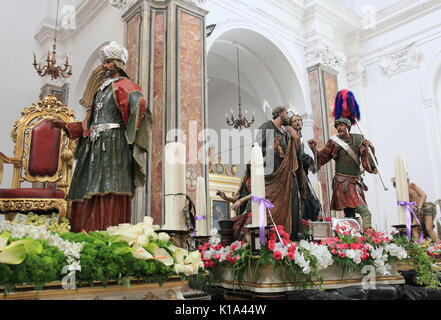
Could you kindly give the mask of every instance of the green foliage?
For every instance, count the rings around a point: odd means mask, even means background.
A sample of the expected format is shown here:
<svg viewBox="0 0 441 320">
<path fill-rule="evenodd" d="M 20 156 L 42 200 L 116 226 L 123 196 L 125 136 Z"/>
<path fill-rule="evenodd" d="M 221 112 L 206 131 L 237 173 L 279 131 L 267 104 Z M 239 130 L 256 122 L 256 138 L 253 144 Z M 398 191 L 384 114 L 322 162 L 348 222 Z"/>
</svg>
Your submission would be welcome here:
<svg viewBox="0 0 441 320">
<path fill-rule="evenodd" d="M 57 218 L 55 213 L 53 213 L 48 223 L 45 215 L 38 215 L 31 212 L 26 215 L 26 216 L 23 222 L 23 224 L 28 225 L 32 225 L 30 224 L 37 226 L 46 225 L 48 226 L 48 230 L 54 233 L 65 233 L 69 232 L 71 227 L 68 220 L 69 219 L 63 218 L 61 223 L 59 223 L 58 218 Z"/>
<path fill-rule="evenodd" d="M 161 284 L 168 280 L 168 278 L 174 274 L 173 268 L 165 266 L 164 264 L 156 260 L 142 260 L 134 258 L 132 254 L 128 252 L 122 254 L 118 254 L 114 251 L 119 248 L 129 247 L 127 242 L 120 242 L 112 243 L 109 247 L 109 241 L 111 237 L 105 232 L 91 232 L 87 235 L 83 233 L 69 233 L 61 235 L 62 239 L 74 242 L 84 242 L 85 244 L 81 253 L 81 271 L 76 273 L 76 277 L 77 281 L 80 286 L 93 286 L 93 281 L 100 281 L 105 286 L 111 281 L 115 281 L 120 284 L 131 285 L 128 279 L 133 278 L 147 282 L 156 282 Z"/>
<path fill-rule="evenodd" d="M 173 275 L 174 271 L 172 266 L 166 266 L 162 263 L 154 259 L 148 260 L 135 259 L 130 252 L 119 254 L 114 249 L 128 247 L 128 242 L 117 242 L 109 245 L 110 237 L 107 232 L 90 232 L 89 234 L 81 233 L 63 233 L 59 236 L 66 241 L 84 243 L 80 258 L 81 271 L 77 271 L 75 275 L 78 286 L 93 286 L 95 281 L 100 281 L 105 287 L 111 281 L 130 287 L 130 278 L 150 283 L 157 283 L 161 285 Z M 50 246 L 46 240 L 36 240 L 41 243 L 43 248 L 40 254 L 28 254 L 23 262 L 17 265 L 0 264 L 0 288 L 4 289 L 5 296 L 19 285 L 32 285 L 36 290 L 40 290 L 45 284 L 55 281 L 61 281 L 66 274 L 62 274 L 62 268 L 68 265 L 64 253 L 56 247 Z M 163 241 L 159 246 L 164 246 L 169 243 Z M 20 239 L 9 239 L 9 241 L 16 241 Z M 30 220 L 36 218 L 31 216 Z"/>
<path fill-rule="evenodd" d="M 262 247 L 257 257 L 252 252 L 250 246 L 244 246 L 233 253 L 236 255 L 240 255 L 240 257 L 232 266 L 233 282 L 237 283 L 239 288 L 243 289 L 242 283 L 245 275 L 248 274 L 252 280 L 255 278 L 260 268 L 270 267 L 274 269 L 274 272 L 280 273 L 285 283 L 288 283 L 298 289 L 313 288 L 319 287 L 316 282 L 321 283 L 322 281 L 317 269 L 317 258 L 309 254 L 308 250 L 298 248 L 304 255 L 306 260 L 310 260 L 311 271 L 307 274 L 303 273 L 301 268 L 291 260 L 287 258 L 277 260 L 275 259 L 272 251 L 266 247 Z"/>
<path fill-rule="evenodd" d="M 434 263 L 433 259 L 429 256 L 425 249 L 418 244 L 416 239 L 412 239 L 415 241 L 410 242 L 406 236 L 395 236 L 394 239 L 394 243 L 401 246 L 405 248 L 408 253 L 408 257 L 411 258 L 406 260 L 409 265 L 411 262 L 417 274 L 417 284 L 425 286 L 429 288 L 441 288 L 441 283 L 439 279 L 441 278 L 441 273 L 434 270 Z"/>
<path fill-rule="evenodd" d="M 63 253 L 56 247 L 51 246 L 44 240 L 36 240 L 41 243 L 43 248 L 40 254 L 31 253 L 27 255 L 25 259 L 21 264 L 17 265 L 0 264 L 0 286 L 5 289 L 4 293 L 5 295 L 14 290 L 17 285 L 32 285 L 37 290 L 41 289 L 45 284 L 54 281 L 59 280 L 62 268 L 67 265 L 66 259 Z M 19 239 L 10 239 L 10 241 L 16 241 Z"/>
</svg>

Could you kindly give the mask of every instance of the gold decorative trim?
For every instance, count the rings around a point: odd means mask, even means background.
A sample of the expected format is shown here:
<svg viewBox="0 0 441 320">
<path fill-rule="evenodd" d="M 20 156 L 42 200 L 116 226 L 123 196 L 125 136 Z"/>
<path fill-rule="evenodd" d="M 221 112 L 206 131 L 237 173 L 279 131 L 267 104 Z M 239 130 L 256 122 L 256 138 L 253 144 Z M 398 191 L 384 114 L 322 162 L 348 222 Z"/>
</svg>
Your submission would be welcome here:
<svg viewBox="0 0 441 320">
<path fill-rule="evenodd" d="M 260 284 L 246 281 L 242 281 L 240 286 L 243 287 L 259 288 L 263 289 L 282 288 L 295 287 L 299 285 L 294 283 L 264 283 Z M 348 284 L 361 283 L 363 279 L 361 278 L 352 278 L 354 279 L 330 280 L 325 280 L 321 283 L 317 281 L 313 284 L 317 286 L 322 285 L 333 285 Z M 379 277 L 374 280 L 378 281 L 396 281 L 403 280 L 403 276 L 393 276 L 391 277 Z M 228 285 L 232 287 L 239 287 L 239 282 L 230 280 L 221 280 L 223 281 L 218 281 L 213 284 L 224 284 Z"/>
<path fill-rule="evenodd" d="M 12 140 L 16 144 L 14 150 L 14 158 L 20 161 L 19 165 L 14 164 L 13 182 L 12 187 L 18 189 L 22 181 L 35 182 L 61 182 L 63 186 L 61 188 L 67 195 L 68 187 L 72 174 L 71 169 L 73 165 L 73 157 L 69 158 L 65 151 L 68 150 L 73 151 L 75 147 L 75 142 L 69 139 L 65 133 L 61 130 L 60 154 L 57 172 L 51 177 L 32 176 L 28 171 L 29 154 L 32 140 L 32 131 L 35 126 L 48 119 L 59 119 L 68 123 L 75 121 L 74 112 L 65 105 L 64 105 L 55 97 L 50 94 L 37 103 L 23 109 L 21 113 L 22 117 L 15 120 L 11 136 Z"/>
<path fill-rule="evenodd" d="M 120 293 L 126 296 L 128 292 L 136 294 L 147 290 L 151 292 L 156 289 L 179 288 L 188 284 L 188 281 L 175 280 L 175 277 L 169 277 L 170 280 L 162 284 L 162 287 L 157 283 L 146 283 L 132 284 L 130 288 L 120 285 L 109 285 L 105 287 L 101 286 L 87 287 L 79 287 L 75 290 L 66 290 L 61 288 L 61 282 L 54 282 L 45 286 L 43 290 L 38 291 L 38 296 L 36 296 L 36 292 L 32 286 L 25 286 L 17 287 L 20 291 L 15 291 L 8 294 L 6 298 L 8 300 L 31 299 L 58 299 L 62 296 L 67 299 L 71 298 L 73 299 L 77 299 L 82 296 L 90 296 L 90 299 L 102 300 L 103 295 L 117 294 Z M 145 299 L 149 297 L 149 293 L 148 291 L 144 298 Z M 173 298 L 173 294 L 169 293 L 169 297 Z M 24 291 L 27 287 L 29 291 Z M 94 281 L 95 284 L 100 282 Z M 173 289 L 169 289 L 171 292 Z"/>
<path fill-rule="evenodd" d="M 63 199 L 52 198 L 48 199 L 43 198 L 39 199 L 17 198 L 13 199 L 5 198 L 0 198 L 0 212 L 6 213 L 13 212 L 30 212 L 34 210 L 45 211 L 52 209 L 57 209 L 59 213 L 59 220 L 65 218 L 67 213 L 67 201 Z"/>
</svg>

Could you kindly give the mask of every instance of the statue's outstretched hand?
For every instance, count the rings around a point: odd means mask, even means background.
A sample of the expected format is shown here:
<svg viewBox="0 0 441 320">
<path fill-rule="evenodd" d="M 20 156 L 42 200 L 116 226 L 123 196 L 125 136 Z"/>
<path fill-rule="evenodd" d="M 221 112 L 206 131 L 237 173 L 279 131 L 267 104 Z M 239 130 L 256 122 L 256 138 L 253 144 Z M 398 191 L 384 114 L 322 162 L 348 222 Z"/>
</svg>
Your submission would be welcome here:
<svg viewBox="0 0 441 320">
<path fill-rule="evenodd" d="M 66 122 L 63 121 L 58 119 L 49 119 L 51 120 L 47 120 L 51 123 L 51 129 L 57 128 L 62 129 L 66 128 Z"/>
<path fill-rule="evenodd" d="M 308 144 L 310 148 L 313 152 L 315 152 L 317 144 L 315 140 L 314 139 L 310 139 L 309 141 L 308 139 Z"/>
</svg>

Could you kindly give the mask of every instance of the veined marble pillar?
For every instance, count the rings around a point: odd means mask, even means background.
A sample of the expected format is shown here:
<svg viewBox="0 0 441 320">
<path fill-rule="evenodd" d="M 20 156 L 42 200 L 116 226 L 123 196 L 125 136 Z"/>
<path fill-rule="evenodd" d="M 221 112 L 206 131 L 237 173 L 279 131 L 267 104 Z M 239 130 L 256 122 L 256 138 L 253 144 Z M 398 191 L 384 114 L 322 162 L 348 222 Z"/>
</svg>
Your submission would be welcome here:
<svg viewBox="0 0 441 320">
<path fill-rule="evenodd" d="M 334 121 L 332 113 L 335 97 L 338 91 L 337 75 L 337 71 L 320 63 L 307 68 L 311 95 L 311 100 L 313 115 L 313 134 L 314 138 L 317 143 L 317 149 L 322 148 L 327 142 L 331 136 L 336 134 L 336 130 L 334 127 Z M 335 168 L 333 162 L 329 162 L 326 166 L 319 171 L 317 177 L 321 187 L 323 199 L 323 211 L 325 216 L 331 216 L 330 207 L 332 192 L 332 181 Z"/>
<path fill-rule="evenodd" d="M 126 45 L 129 55 L 127 70 L 129 76 L 136 80 L 142 87 L 153 117 L 153 127 L 151 149 L 147 160 L 148 166 L 148 179 L 144 193 L 144 213 L 153 217 L 155 224 L 162 225 L 164 218 L 164 174 L 163 151 L 167 142 L 180 142 L 186 144 L 186 173 L 187 193 L 194 202 L 196 198 L 196 183 L 198 175 L 204 177 L 207 187 L 208 167 L 200 160 L 207 158 L 202 148 L 204 139 L 199 139 L 199 135 L 206 126 L 207 121 L 206 102 L 207 91 L 206 84 L 206 35 L 205 31 L 207 11 L 187 1 L 181 0 L 139 0 L 122 16 L 126 27 Z"/>
</svg>

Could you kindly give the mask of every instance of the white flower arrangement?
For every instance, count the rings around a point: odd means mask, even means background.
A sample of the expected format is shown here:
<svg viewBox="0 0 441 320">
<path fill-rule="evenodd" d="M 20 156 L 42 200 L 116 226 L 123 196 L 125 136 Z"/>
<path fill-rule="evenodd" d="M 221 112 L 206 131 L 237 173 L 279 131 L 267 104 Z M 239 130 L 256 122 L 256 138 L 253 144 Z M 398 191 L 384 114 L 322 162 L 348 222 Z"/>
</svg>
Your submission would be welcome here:
<svg viewBox="0 0 441 320">
<path fill-rule="evenodd" d="M 81 251 L 84 245 L 83 243 L 76 243 L 64 240 L 57 234 L 53 234 L 47 230 L 48 226 L 46 225 L 35 226 L 31 224 L 27 225 L 15 222 L 5 221 L 0 225 L 0 233 L 7 231 L 10 233 L 12 238 L 20 238 L 28 237 L 35 240 L 40 239 L 47 241 L 52 246 L 58 247 L 64 254 L 70 271 L 81 271 L 80 258 Z"/>
<path fill-rule="evenodd" d="M 106 230 L 111 236 L 115 237 L 113 241 L 126 241 L 133 249 L 132 253 L 135 258 L 147 260 L 150 259 L 155 259 L 167 265 L 172 265 L 176 274 L 184 274 L 187 276 L 193 275 L 198 273 L 199 268 L 203 268 L 203 264 L 200 253 L 197 251 L 189 252 L 188 250 L 171 245 L 165 247 L 173 253 L 173 257 L 163 248 L 159 248 L 153 241 L 161 241 L 166 243 L 170 240 L 170 236 L 164 232 L 155 233 L 161 228 L 157 225 L 153 225 L 153 219 L 145 216 L 144 221 L 135 225 L 125 224 L 110 227 Z M 148 249 L 146 250 L 141 246 L 144 246 Z"/>
</svg>

